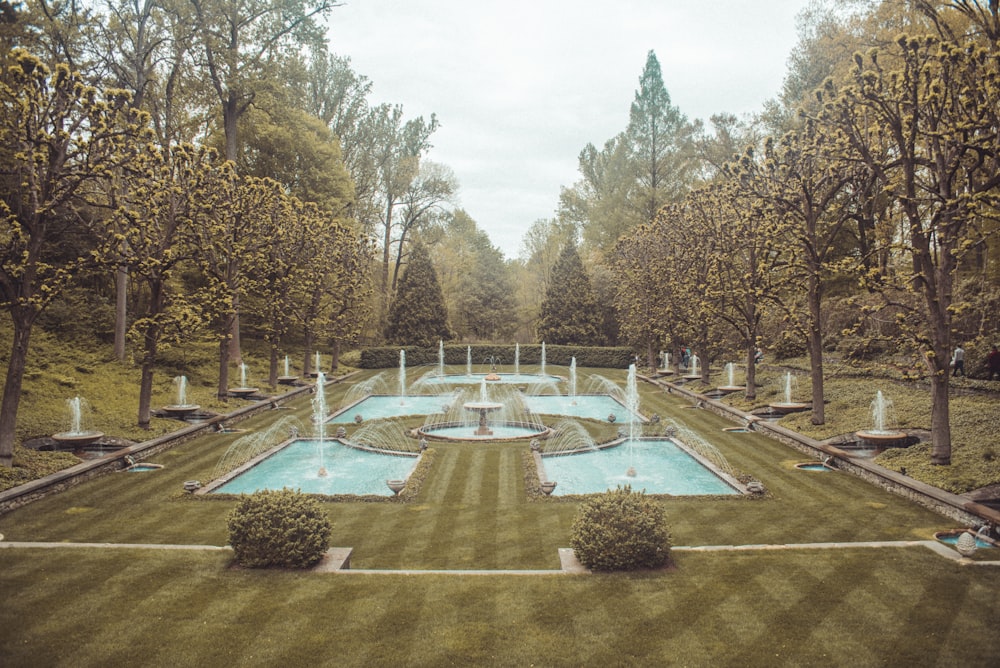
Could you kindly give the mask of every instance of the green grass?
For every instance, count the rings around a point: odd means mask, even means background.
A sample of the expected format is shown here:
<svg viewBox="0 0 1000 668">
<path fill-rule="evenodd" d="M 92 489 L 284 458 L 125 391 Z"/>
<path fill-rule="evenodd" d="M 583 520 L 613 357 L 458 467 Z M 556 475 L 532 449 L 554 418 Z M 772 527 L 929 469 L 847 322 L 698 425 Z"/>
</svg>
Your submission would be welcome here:
<svg viewBox="0 0 1000 668">
<path fill-rule="evenodd" d="M 0 549 L 0 653 L 6 665 L 418 665 L 994 665 L 999 658 L 1000 568 L 963 566 L 918 548 L 674 553 L 675 569 L 666 572 L 583 576 L 341 574 L 232 570 L 230 553 L 134 549 Z M 352 566 L 357 569 L 559 569 L 557 548 L 567 547 L 576 501 L 534 497 L 526 493 L 525 442 L 506 444 L 434 444 L 434 463 L 418 493 L 410 502 L 325 502 L 333 524 L 333 545 L 353 547 Z M 793 468 L 803 456 L 759 434 L 722 432 L 729 423 L 707 411 L 684 409 L 689 401 L 642 386 L 642 411 L 681 421 L 711 440 L 738 472 L 761 479 L 769 490 L 766 498 L 663 498 L 675 545 L 764 544 L 925 539 L 955 523 L 841 472 L 809 473 Z M 194 498 L 181 490 L 185 479 L 208 480 L 217 462 L 239 434 L 210 434 L 149 459 L 166 467 L 153 473 L 113 473 L 0 516 L 0 532 L 10 541 L 224 544 L 231 501 Z M 270 411 L 239 425 L 257 430 L 290 411 Z M 302 398 L 290 413 L 308 420 L 308 398 Z M 335 407 L 347 388 L 333 385 L 326 396 Z"/>
</svg>

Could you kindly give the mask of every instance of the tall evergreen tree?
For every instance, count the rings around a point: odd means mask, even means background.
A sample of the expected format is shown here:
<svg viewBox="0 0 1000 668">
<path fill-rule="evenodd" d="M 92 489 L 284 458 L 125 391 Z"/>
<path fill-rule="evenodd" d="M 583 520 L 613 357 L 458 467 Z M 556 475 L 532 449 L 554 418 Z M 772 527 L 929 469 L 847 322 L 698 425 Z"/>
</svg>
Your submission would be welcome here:
<svg viewBox="0 0 1000 668">
<path fill-rule="evenodd" d="M 410 258 L 399 284 L 395 298 L 390 308 L 385 336 L 387 341 L 397 345 L 432 346 L 440 340 L 452 338 L 448 323 L 448 316 L 443 294 L 428 251 L 422 243 L 415 241 L 411 247 Z"/>
<path fill-rule="evenodd" d="M 564 248 L 552 271 L 551 279 L 542 305 L 538 335 L 540 340 L 555 344 L 601 345 L 601 316 L 597 299 L 574 242 L 570 241 Z"/>
</svg>

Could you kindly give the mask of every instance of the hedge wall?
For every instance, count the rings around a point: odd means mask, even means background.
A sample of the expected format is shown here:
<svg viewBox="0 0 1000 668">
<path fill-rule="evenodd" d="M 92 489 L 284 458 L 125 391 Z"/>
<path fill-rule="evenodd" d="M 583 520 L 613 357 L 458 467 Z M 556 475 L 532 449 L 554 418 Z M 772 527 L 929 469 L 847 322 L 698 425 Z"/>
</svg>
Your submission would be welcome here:
<svg viewBox="0 0 1000 668">
<path fill-rule="evenodd" d="M 626 368 L 635 360 L 632 349 L 621 347 L 596 347 L 561 345 L 546 345 L 546 363 L 558 366 L 569 366 L 574 356 L 579 367 L 606 368 Z M 438 365 L 439 351 L 437 347 L 428 348 L 404 346 L 392 347 L 367 348 L 361 352 L 360 368 L 370 369 L 399 367 L 399 350 L 405 350 L 407 367 Z M 472 362 L 476 365 L 489 364 L 492 358 L 502 372 L 512 372 L 515 358 L 515 345 L 471 345 Z M 465 345 L 444 345 L 445 365 L 464 366 L 467 360 L 467 352 L 470 347 Z M 541 344 L 520 345 L 519 362 L 526 365 L 538 365 L 541 360 Z"/>
</svg>

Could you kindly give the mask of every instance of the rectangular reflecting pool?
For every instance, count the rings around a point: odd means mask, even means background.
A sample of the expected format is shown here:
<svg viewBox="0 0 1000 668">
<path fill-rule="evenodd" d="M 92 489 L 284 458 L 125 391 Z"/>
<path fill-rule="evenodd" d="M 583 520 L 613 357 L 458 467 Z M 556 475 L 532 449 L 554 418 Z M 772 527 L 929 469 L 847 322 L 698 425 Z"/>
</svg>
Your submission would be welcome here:
<svg viewBox="0 0 1000 668">
<path fill-rule="evenodd" d="M 412 396 L 390 395 L 371 395 L 332 416 L 327 422 L 333 424 L 342 424 L 353 423 L 356 416 L 360 415 L 364 421 L 389 418 L 407 415 L 429 415 L 445 412 L 455 400 L 455 394 L 443 394 L 441 395 L 416 395 Z"/>
<path fill-rule="evenodd" d="M 578 395 L 573 397 L 560 395 L 525 395 L 523 399 L 525 403 L 532 412 L 539 414 L 589 418 L 599 420 L 608 420 L 610 415 L 615 415 L 615 421 L 620 423 L 633 421 L 641 421 L 640 417 L 630 413 L 626 407 L 609 395 Z"/>
<path fill-rule="evenodd" d="M 286 487 L 308 493 L 332 495 L 344 494 L 392 496 L 392 492 L 386 484 L 386 480 L 406 479 L 418 461 L 417 455 L 392 455 L 352 448 L 335 441 L 324 441 L 321 446 L 318 440 L 296 439 L 214 489 L 210 493 L 249 494 L 262 489 L 279 490 Z"/>
<path fill-rule="evenodd" d="M 586 494 L 600 493 L 621 486 L 630 485 L 633 490 L 643 490 L 651 494 L 688 495 L 733 495 L 742 493 L 721 472 L 717 472 L 669 439 L 627 441 L 618 446 L 568 455 L 542 457 L 545 478 L 558 484 L 552 495 Z M 629 476 L 630 470 L 634 470 L 635 476 Z"/>
</svg>

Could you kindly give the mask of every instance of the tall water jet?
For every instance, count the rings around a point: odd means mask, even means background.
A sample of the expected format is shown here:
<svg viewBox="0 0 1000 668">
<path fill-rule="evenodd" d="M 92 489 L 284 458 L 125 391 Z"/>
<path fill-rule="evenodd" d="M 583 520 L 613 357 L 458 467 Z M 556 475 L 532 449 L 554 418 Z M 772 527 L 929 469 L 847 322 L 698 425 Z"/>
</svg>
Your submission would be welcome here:
<svg viewBox="0 0 1000 668">
<path fill-rule="evenodd" d="M 892 420 L 891 416 L 893 404 L 891 400 L 883 395 L 882 391 L 878 390 L 875 398 L 871 404 L 871 414 L 874 428 L 856 432 L 856 436 L 862 440 L 874 445 L 887 445 L 906 438 L 906 434 L 901 431 L 892 430 L 889 426 Z"/>
<path fill-rule="evenodd" d="M 406 398 L 406 359 L 405 350 L 401 349 L 399 355 L 399 394 L 402 400 Z"/>
<path fill-rule="evenodd" d="M 286 354 L 284 357 L 284 376 L 290 376 L 290 364 L 289 355 Z"/>
<path fill-rule="evenodd" d="M 577 378 L 576 359 L 574 355 L 571 359 L 571 363 L 569 369 L 569 397 L 576 397 L 577 389 Z"/>
<path fill-rule="evenodd" d="M 318 446 L 320 465 L 318 471 L 319 477 L 326 477 L 328 473 L 325 467 L 324 451 L 325 428 L 327 413 L 327 409 L 325 395 L 325 376 L 322 371 L 317 371 L 315 391 L 312 402 L 314 430 L 314 434 L 318 441 Z"/>
<path fill-rule="evenodd" d="M 629 437 L 630 441 L 634 440 L 636 436 L 635 430 L 638 423 L 635 417 L 639 415 L 639 399 L 637 385 L 637 380 L 636 367 L 633 362 L 629 367 L 626 385 L 625 401 L 626 407 L 631 414 L 629 424 Z"/>
<path fill-rule="evenodd" d="M 670 356 L 669 352 L 665 351 L 661 351 L 662 368 L 666 371 L 669 370 Z"/>
<path fill-rule="evenodd" d="M 519 343 L 515 343 L 514 372 L 516 376 L 520 376 L 519 365 Z"/>
<path fill-rule="evenodd" d="M 70 427 L 69 431 L 55 434 L 51 437 L 59 443 L 80 447 L 93 443 L 103 437 L 103 432 L 84 430 L 83 425 L 83 413 L 86 406 L 86 402 L 81 397 L 77 396 L 66 401 L 70 416 Z"/>
<path fill-rule="evenodd" d="M 545 344 L 544 340 L 541 344 L 540 365 L 540 375 L 544 376 L 546 373 L 545 365 L 546 367 L 546 351 Z"/>
<path fill-rule="evenodd" d="M 467 346 L 466 374 L 468 376 L 472 377 L 472 361 L 471 346 Z"/>
<path fill-rule="evenodd" d="M 445 354 L 444 349 L 443 340 L 439 340 L 438 363 L 438 376 L 444 376 L 445 360 Z"/>
</svg>

